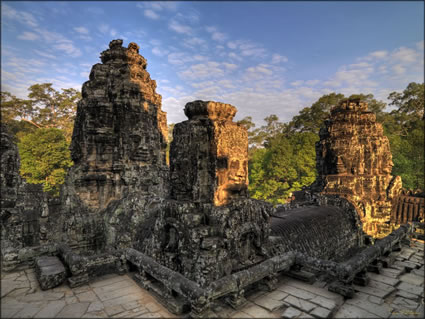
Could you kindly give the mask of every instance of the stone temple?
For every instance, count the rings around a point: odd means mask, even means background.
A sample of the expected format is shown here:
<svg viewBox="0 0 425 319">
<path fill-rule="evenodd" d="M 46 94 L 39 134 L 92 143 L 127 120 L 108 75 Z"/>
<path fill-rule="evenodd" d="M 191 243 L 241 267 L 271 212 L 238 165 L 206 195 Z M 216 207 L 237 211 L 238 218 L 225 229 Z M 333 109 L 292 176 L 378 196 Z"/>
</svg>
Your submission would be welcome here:
<svg viewBox="0 0 425 319">
<path fill-rule="evenodd" d="M 189 119 L 175 125 L 170 151 L 170 165 L 166 164 L 167 129 L 166 114 L 161 109 L 161 97 L 156 91 L 156 84 L 147 71 L 147 62 L 139 53 L 139 46 L 131 42 L 126 49 L 120 40 L 113 40 L 101 56 L 102 63 L 93 66 L 89 80 L 83 84 L 81 100 L 78 106 L 71 146 L 74 165 L 69 172 L 59 198 L 48 198 L 38 187 L 27 184 L 19 176 L 19 158 L 17 149 L 6 132 L 2 131 L 1 179 L 2 185 L 1 220 L 2 242 L 1 260 L 3 271 L 25 266 L 34 267 L 42 289 L 52 288 L 66 281 L 72 287 L 83 285 L 98 276 L 108 273 L 130 273 L 137 283 L 151 292 L 175 314 L 189 313 L 194 317 L 203 317 L 214 300 L 224 300 L 235 309 L 244 304 L 246 291 L 263 287 L 270 290 L 275 288 L 279 273 L 284 272 L 299 278 L 318 276 L 330 283 L 329 289 L 350 299 L 354 294 L 353 283 L 368 285 L 366 269 L 379 269 L 391 263 L 391 253 L 412 236 L 412 231 L 424 218 L 424 198 L 401 189 L 401 178 L 391 176 L 392 163 L 388 140 L 365 103 L 356 100 L 346 101 L 335 107 L 320 133 L 320 141 L 316 144 L 318 179 L 311 187 L 295 194 L 295 201 L 278 209 L 267 203 L 249 198 L 248 190 L 248 146 L 247 131 L 232 120 L 238 110 L 232 105 L 211 101 L 195 101 L 187 103 L 183 111 Z"/>
</svg>

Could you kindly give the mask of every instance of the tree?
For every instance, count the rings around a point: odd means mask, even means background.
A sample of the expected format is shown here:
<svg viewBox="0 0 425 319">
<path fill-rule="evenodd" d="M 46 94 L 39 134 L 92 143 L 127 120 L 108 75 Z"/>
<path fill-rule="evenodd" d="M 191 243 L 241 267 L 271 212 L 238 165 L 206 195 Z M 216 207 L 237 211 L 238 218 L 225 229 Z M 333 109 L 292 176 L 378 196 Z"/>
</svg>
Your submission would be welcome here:
<svg viewBox="0 0 425 319">
<path fill-rule="evenodd" d="M 18 144 L 19 151 L 21 159 L 21 166 L 20 173 L 25 178 L 28 183 L 39 184 L 43 184 L 43 190 L 50 193 L 55 196 L 59 195 L 59 186 L 64 183 L 67 169 L 73 165 L 68 147 L 69 146 L 61 130 L 54 128 L 40 128 L 29 134 L 23 136 Z"/>
<path fill-rule="evenodd" d="M 72 134 L 74 120 L 76 112 L 77 103 L 81 98 L 81 93 L 73 89 L 64 89 L 60 92 L 52 88 L 52 83 L 45 83 L 43 84 L 36 84 L 29 87 L 29 92 L 27 100 L 17 98 L 8 92 L 1 92 L 2 112 L 2 122 L 10 125 L 17 121 L 23 121 L 28 123 L 37 128 L 57 128 L 63 130 L 65 136 L 68 142 L 70 142 Z"/>
<path fill-rule="evenodd" d="M 249 188 L 250 194 L 253 198 L 265 200 L 275 204 L 281 203 L 285 203 L 293 191 L 301 190 L 305 186 L 312 184 L 316 178 L 315 159 L 315 143 L 318 139 L 318 135 L 308 132 L 300 132 L 288 137 L 284 134 L 275 135 L 273 139 L 270 139 L 266 148 L 256 150 L 250 162 L 250 183 Z"/>
<path fill-rule="evenodd" d="M 393 175 L 401 175 L 404 188 L 417 189 L 424 189 L 424 180 L 425 176 L 424 171 L 424 146 L 424 84 L 414 83 L 410 83 L 402 93 L 392 92 L 388 98 L 392 102 L 389 104 L 399 107 L 385 115 L 384 126 L 384 131 L 390 141 L 391 150 L 393 157 L 394 166 L 392 171 Z"/>
<path fill-rule="evenodd" d="M 299 115 L 294 116 L 292 120 L 290 121 L 286 131 L 288 135 L 292 132 L 310 132 L 318 134 L 320 129 L 324 122 L 329 116 L 331 107 L 338 105 L 344 98 L 344 94 L 330 93 L 332 94 L 325 95 L 321 97 L 310 107 L 303 108 L 299 113 Z"/>
<path fill-rule="evenodd" d="M 397 112 L 415 116 L 424 120 L 425 120 L 424 115 L 424 83 L 421 84 L 412 82 L 408 84 L 407 88 L 401 93 L 393 92 L 389 95 L 388 99 L 392 100 L 391 105 L 399 106 Z"/>
</svg>

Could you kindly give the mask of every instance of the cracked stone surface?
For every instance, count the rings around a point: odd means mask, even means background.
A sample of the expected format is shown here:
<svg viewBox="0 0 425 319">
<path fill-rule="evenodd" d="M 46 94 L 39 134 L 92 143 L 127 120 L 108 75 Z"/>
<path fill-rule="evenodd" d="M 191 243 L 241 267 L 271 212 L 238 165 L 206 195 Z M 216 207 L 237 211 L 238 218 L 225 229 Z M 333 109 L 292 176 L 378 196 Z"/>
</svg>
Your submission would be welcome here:
<svg viewBox="0 0 425 319">
<path fill-rule="evenodd" d="M 247 302 L 236 310 L 219 300 L 214 302 L 206 317 L 215 318 L 351 318 L 355 317 L 368 318 L 422 318 L 424 314 L 423 304 L 424 300 L 423 288 L 424 282 L 424 262 L 422 258 L 422 263 L 416 266 L 414 277 L 405 277 L 410 274 L 397 268 L 385 268 L 378 276 L 387 278 L 393 291 L 383 298 L 376 296 L 375 291 L 383 290 L 379 280 L 372 286 L 363 287 L 362 291 L 357 291 L 354 298 L 345 300 L 342 296 L 329 291 L 325 283 L 317 282 L 313 285 L 288 277 L 283 273 L 278 277 L 279 281 L 276 289 L 272 292 L 260 291 L 250 291 L 246 293 Z M 1 318 L 60 318 L 64 317 L 93 318 L 110 318 L 114 317 L 131 318 L 176 318 L 147 291 L 141 288 L 127 275 L 108 275 L 98 278 L 83 286 L 72 289 L 63 284 L 48 291 L 42 291 L 37 283 L 34 270 L 28 269 L 9 273 L 1 272 Z M 398 256 L 406 256 L 410 259 L 423 256 L 424 242 L 412 241 L 410 247 L 404 246 L 400 252 L 392 253 Z M 407 283 L 401 279 L 409 278 Z"/>
</svg>

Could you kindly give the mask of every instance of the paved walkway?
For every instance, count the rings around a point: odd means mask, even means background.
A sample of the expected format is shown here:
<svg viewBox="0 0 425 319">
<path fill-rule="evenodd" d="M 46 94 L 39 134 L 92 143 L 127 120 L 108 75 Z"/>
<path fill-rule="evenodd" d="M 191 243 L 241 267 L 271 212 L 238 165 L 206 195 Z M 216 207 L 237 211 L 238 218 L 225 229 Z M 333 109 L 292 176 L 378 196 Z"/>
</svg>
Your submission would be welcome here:
<svg viewBox="0 0 425 319">
<path fill-rule="evenodd" d="M 389 268 L 385 268 L 380 275 L 369 273 L 371 281 L 367 287 L 355 286 L 356 291 L 355 298 L 345 300 L 342 296 L 328 291 L 323 282 L 316 282 L 312 285 L 281 275 L 276 291 L 270 292 L 258 291 L 247 296 L 247 303 L 237 311 L 219 301 L 214 304 L 208 316 L 224 318 L 424 318 L 424 243 L 413 242 L 410 247 L 403 247 L 402 251 L 396 254 L 397 261 Z M 65 284 L 47 291 L 41 291 L 32 269 L 8 273 L 1 273 L 1 318 L 103 318 L 107 317 L 134 318 L 176 318 L 169 312 L 146 291 L 138 286 L 128 275 L 109 275 L 98 278 L 87 285 L 72 289 Z"/>
</svg>

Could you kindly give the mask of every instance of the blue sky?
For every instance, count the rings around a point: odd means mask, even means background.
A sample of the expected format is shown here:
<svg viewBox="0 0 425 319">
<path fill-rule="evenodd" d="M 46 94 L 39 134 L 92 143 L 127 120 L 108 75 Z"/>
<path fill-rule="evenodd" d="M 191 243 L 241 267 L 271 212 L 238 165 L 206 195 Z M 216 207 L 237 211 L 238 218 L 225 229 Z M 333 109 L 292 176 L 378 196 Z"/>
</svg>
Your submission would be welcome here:
<svg viewBox="0 0 425 319">
<path fill-rule="evenodd" d="M 141 47 L 140 52 L 148 61 L 148 71 L 157 82 L 157 92 L 163 96 L 163 108 L 168 114 L 168 123 L 176 123 L 186 119 L 182 110 L 187 102 L 198 99 L 219 101 L 232 104 L 238 108 L 237 120 L 250 115 L 257 124 L 262 126 L 264 117 L 274 113 L 283 121 L 288 121 L 304 107 L 309 106 L 321 96 L 335 91 L 347 95 L 358 93 L 371 93 L 385 102 L 389 92 L 404 90 L 409 82 L 424 82 L 424 2 L 393 1 L 375 2 L 296 1 L 268 2 L 146 2 L 51 2 L 35 1 L 23 2 L 1 1 L 1 88 L 23 98 L 27 96 L 27 88 L 34 83 L 52 82 L 56 88 L 80 88 L 87 79 L 92 65 L 100 62 L 99 56 L 112 39 L 123 38 L 125 46 L 134 41 Z"/>
</svg>

